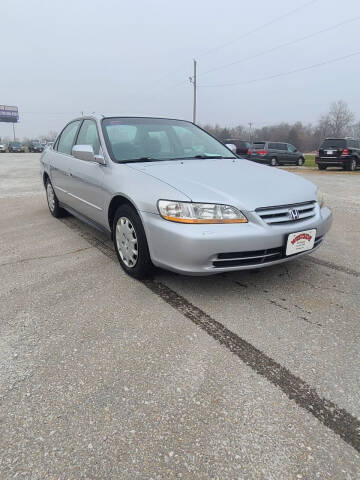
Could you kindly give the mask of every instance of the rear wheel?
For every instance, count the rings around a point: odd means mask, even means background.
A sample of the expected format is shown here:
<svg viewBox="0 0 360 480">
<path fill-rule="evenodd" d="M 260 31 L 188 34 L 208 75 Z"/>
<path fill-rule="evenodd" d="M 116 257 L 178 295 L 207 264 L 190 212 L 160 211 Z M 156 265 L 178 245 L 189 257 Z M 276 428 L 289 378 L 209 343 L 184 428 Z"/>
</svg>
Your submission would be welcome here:
<svg viewBox="0 0 360 480">
<path fill-rule="evenodd" d="M 277 166 L 278 164 L 277 158 L 273 157 L 273 159 L 272 157 L 269 164 L 271 165 L 269 166 Z"/>
<path fill-rule="evenodd" d="M 303 157 L 299 157 L 297 160 L 297 166 L 301 166 L 305 163 L 305 159 Z"/>
<path fill-rule="evenodd" d="M 321 170 L 326 170 L 327 169 L 327 165 L 324 165 L 318 164 L 318 169 Z"/>
<path fill-rule="evenodd" d="M 59 206 L 59 203 L 55 193 L 52 185 L 49 179 L 46 180 L 46 186 L 45 184 L 46 191 L 47 201 L 50 212 L 55 218 L 59 218 L 64 216 L 67 212 Z"/>
<path fill-rule="evenodd" d="M 117 209 L 113 224 L 113 237 L 114 245 L 119 262 L 126 273 L 135 278 L 140 279 L 146 278 L 151 272 L 153 268 L 149 252 L 146 235 L 140 218 L 135 209 L 129 205 L 122 205 Z"/>
<path fill-rule="evenodd" d="M 351 171 L 355 171 L 356 169 L 356 160 L 357 159 L 353 158 L 351 159 L 350 159 L 346 165 L 346 170 Z"/>
</svg>

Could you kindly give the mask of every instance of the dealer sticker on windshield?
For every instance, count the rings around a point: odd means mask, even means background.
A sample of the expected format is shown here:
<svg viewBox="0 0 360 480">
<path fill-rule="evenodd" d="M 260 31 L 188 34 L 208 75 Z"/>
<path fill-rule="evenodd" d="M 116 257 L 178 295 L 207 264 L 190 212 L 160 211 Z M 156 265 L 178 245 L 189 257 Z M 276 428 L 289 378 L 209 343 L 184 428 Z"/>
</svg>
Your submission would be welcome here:
<svg viewBox="0 0 360 480">
<path fill-rule="evenodd" d="M 314 246 L 315 239 L 316 235 L 316 229 L 311 229 L 313 230 L 308 230 L 295 233 L 289 234 L 287 242 L 286 253 L 287 256 L 306 251 L 311 250 Z"/>
</svg>

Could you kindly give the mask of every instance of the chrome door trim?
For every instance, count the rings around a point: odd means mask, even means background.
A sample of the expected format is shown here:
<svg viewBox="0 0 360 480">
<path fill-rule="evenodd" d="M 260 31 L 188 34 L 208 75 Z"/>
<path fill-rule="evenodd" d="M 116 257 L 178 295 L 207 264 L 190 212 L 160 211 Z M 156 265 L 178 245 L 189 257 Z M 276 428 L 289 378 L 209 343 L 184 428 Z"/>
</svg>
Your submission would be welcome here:
<svg viewBox="0 0 360 480">
<path fill-rule="evenodd" d="M 55 188 L 78 200 L 79 200 L 84 203 L 98 210 L 102 211 L 102 208 L 87 201 L 65 190 L 59 187 L 55 186 Z"/>
</svg>

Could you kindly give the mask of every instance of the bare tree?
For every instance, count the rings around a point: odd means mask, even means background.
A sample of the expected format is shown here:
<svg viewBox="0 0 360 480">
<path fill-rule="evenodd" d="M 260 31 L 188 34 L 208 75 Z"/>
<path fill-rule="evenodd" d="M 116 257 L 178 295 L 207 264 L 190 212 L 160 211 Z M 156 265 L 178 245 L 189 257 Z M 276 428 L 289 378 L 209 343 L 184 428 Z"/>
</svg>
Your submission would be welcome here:
<svg viewBox="0 0 360 480">
<path fill-rule="evenodd" d="M 360 122 L 358 122 L 353 125 L 352 126 L 352 136 L 355 138 L 359 139 L 360 137 Z"/>
<path fill-rule="evenodd" d="M 354 121 L 355 117 L 353 112 L 351 112 L 347 104 L 344 101 L 340 100 L 331 104 L 329 113 L 325 116 L 323 120 L 328 123 L 329 134 L 335 137 L 341 137 L 349 134 L 351 125 Z"/>
<path fill-rule="evenodd" d="M 308 152 L 315 151 L 326 137 L 333 137 L 353 136 L 360 139 L 360 122 L 354 123 L 354 115 L 344 101 L 338 101 L 332 103 L 329 111 L 326 115 L 322 115 L 317 124 L 313 125 L 309 124 L 305 125 L 300 122 L 289 124 L 285 122 L 275 125 L 269 125 L 253 130 L 253 140 L 263 141 L 262 140 L 287 142 L 293 144 L 300 150 L 304 152 Z M 221 141 L 231 138 L 244 140 L 248 140 L 248 129 L 241 125 L 231 128 L 218 125 L 205 125 L 204 129 L 208 131 Z"/>
<path fill-rule="evenodd" d="M 59 134 L 55 131 L 51 130 L 52 131 L 49 131 L 47 135 L 45 135 L 46 140 L 49 141 L 55 141 L 58 135 Z"/>
</svg>

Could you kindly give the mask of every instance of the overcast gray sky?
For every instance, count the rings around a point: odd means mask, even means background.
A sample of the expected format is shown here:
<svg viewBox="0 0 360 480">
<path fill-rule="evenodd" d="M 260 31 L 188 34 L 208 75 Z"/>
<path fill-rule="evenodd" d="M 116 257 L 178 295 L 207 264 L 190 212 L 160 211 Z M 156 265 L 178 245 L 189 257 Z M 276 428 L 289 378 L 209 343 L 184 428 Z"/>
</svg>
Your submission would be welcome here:
<svg viewBox="0 0 360 480">
<path fill-rule="evenodd" d="M 360 55 L 318 68 L 253 83 L 246 82 L 320 63 L 360 51 L 360 18 L 360 0 L 220 0 L 136 0 L 1 0 L 0 87 L 0 104 L 19 105 L 21 122 L 16 126 L 19 137 L 30 136 L 35 137 L 50 130 L 58 130 L 69 120 L 82 112 L 158 115 L 192 119 L 192 90 L 188 78 L 192 73 L 192 58 L 198 58 L 198 123 L 217 123 L 229 126 L 251 122 L 256 126 L 283 121 L 316 122 L 332 101 L 343 98 L 360 119 L 359 93 Z M 349 20 L 355 20 L 306 40 L 294 43 L 259 56 L 262 52 Z M 0 123 L 0 138 L 12 134 L 11 125 Z M 248 57 L 255 57 L 209 73 L 205 72 Z M 235 86 L 207 87 L 204 86 L 241 83 Z M 286 14 L 303 5 L 296 13 Z"/>
</svg>

